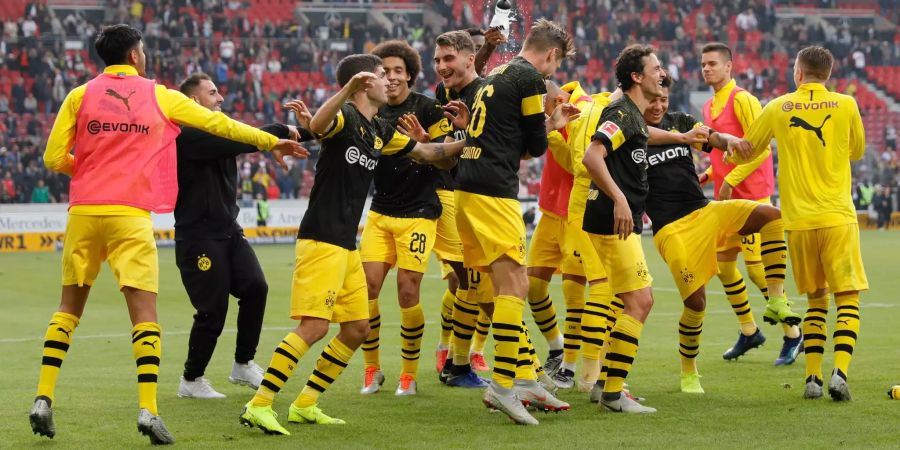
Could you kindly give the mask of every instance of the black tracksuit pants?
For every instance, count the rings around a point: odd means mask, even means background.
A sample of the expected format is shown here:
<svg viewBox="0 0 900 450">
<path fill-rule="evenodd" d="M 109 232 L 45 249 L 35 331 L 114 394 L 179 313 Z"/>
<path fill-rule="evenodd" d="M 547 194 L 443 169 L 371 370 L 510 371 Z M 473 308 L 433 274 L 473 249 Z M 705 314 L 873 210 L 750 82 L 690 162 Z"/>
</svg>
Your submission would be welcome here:
<svg viewBox="0 0 900 450">
<path fill-rule="evenodd" d="M 217 341 L 223 329 L 227 314 L 230 294 L 238 299 L 237 333 L 234 360 L 239 363 L 245 363 L 253 359 L 259 341 L 265 309 L 268 287 L 257 257 L 249 244 L 241 234 L 236 233 L 232 238 L 217 240 L 195 239 L 176 241 L 176 262 L 181 274 L 182 280 L 191 302 L 196 310 L 189 340 L 188 352 L 183 376 L 188 380 L 193 380 L 203 375 L 215 349 Z"/>
</svg>

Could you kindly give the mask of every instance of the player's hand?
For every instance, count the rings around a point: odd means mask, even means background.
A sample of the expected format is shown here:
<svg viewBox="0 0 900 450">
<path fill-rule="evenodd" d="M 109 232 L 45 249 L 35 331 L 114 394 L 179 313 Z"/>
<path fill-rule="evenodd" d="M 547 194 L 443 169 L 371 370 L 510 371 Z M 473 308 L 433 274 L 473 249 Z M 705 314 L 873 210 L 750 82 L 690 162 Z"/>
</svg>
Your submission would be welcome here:
<svg viewBox="0 0 900 450">
<path fill-rule="evenodd" d="M 426 143 L 430 142 L 430 137 L 415 115 L 410 113 L 407 113 L 400 117 L 398 122 L 397 129 L 400 133 L 405 135 L 418 142 L 422 143 Z"/>
<path fill-rule="evenodd" d="M 733 188 L 728 182 L 724 182 L 720 188 L 718 195 L 718 200 L 727 200 L 731 199 Z"/>
<path fill-rule="evenodd" d="M 577 107 L 570 103 L 562 103 L 556 107 L 549 117 L 546 119 L 545 123 L 548 131 L 557 130 L 565 127 L 568 123 L 577 119 L 580 115 L 580 111 Z"/>
<path fill-rule="evenodd" d="M 622 198 L 614 203 L 614 234 L 618 235 L 620 240 L 626 240 L 633 232 L 634 223 L 632 213 L 626 199 Z"/>
<path fill-rule="evenodd" d="M 300 126 L 309 131 L 309 125 L 313 116 L 303 101 L 298 99 L 294 99 L 281 106 L 292 111 L 295 115 Z"/>
<path fill-rule="evenodd" d="M 306 159 L 310 154 L 308 150 L 297 142 L 289 139 L 280 139 L 276 145 L 270 150 L 275 160 L 283 169 L 287 170 L 288 166 L 284 160 L 285 155 L 300 159 Z"/>
<path fill-rule="evenodd" d="M 507 42 L 507 38 L 503 34 L 498 27 L 492 27 L 487 30 L 484 35 L 486 44 L 496 47 L 502 44 Z"/>
<path fill-rule="evenodd" d="M 703 144 L 707 143 L 709 138 L 710 132 L 709 128 L 702 126 L 695 128 L 686 133 L 682 133 L 685 140 L 685 144 L 693 146 L 694 145 Z"/>
<path fill-rule="evenodd" d="M 470 111 L 463 101 L 455 100 L 449 102 L 443 106 L 444 111 L 444 115 L 456 129 L 467 129 L 470 118 Z"/>
<path fill-rule="evenodd" d="M 701 186 L 705 185 L 709 180 L 709 175 L 705 172 L 704 172 L 697 175 L 698 176 L 698 180 Z"/>
<path fill-rule="evenodd" d="M 747 141 L 743 139 L 739 139 L 735 140 L 733 139 L 728 142 L 726 155 L 730 158 L 735 154 L 741 158 L 746 160 L 751 158 L 753 152 L 753 148 L 751 144 Z"/>
<path fill-rule="evenodd" d="M 289 131 L 289 139 L 296 141 L 300 141 L 300 133 L 296 126 L 292 125 L 287 125 L 287 127 Z"/>
<path fill-rule="evenodd" d="M 360 72 L 353 76 L 346 86 L 350 93 L 353 94 L 361 90 L 366 90 L 374 87 L 376 80 L 378 80 L 378 76 L 370 72 Z"/>
</svg>

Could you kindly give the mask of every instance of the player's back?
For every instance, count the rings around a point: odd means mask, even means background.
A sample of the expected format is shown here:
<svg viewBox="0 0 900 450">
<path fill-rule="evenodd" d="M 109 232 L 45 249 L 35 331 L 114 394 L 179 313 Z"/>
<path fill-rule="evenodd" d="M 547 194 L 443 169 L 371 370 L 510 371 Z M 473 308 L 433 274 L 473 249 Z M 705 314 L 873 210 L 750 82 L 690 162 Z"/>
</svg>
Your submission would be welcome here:
<svg viewBox="0 0 900 450">
<path fill-rule="evenodd" d="M 861 159 L 865 144 L 864 132 L 857 104 L 852 97 L 827 91 L 823 85 L 814 83 L 800 85 L 798 90 L 775 99 L 765 107 L 761 116 L 765 121 L 750 128 L 754 135 L 761 133 L 776 137 L 779 157 L 779 184 L 787 229 L 808 229 L 856 222 L 856 218 L 851 196 L 851 177 L 850 160 Z M 757 142 L 751 135 L 750 141 Z"/>
</svg>

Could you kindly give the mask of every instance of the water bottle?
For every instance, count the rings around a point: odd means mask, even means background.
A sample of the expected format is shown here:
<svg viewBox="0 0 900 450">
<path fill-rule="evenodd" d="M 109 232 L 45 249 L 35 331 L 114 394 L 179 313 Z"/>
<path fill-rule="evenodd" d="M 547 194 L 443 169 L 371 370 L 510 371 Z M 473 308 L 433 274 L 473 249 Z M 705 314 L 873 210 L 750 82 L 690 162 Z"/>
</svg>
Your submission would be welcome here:
<svg viewBox="0 0 900 450">
<path fill-rule="evenodd" d="M 493 16 L 489 26 L 492 28 L 498 28 L 506 39 L 509 37 L 512 6 L 509 0 L 497 0 L 494 10 Z"/>
</svg>

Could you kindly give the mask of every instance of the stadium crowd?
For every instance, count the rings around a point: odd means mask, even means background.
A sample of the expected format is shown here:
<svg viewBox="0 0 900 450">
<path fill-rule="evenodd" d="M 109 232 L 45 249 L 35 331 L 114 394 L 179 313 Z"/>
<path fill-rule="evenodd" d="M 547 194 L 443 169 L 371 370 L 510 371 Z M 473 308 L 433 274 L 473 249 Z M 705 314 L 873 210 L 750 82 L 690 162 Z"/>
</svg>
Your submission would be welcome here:
<svg viewBox="0 0 900 450">
<path fill-rule="evenodd" d="M 445 22 L 436 30 L 417 24 L 398 23 L 391 27 L 333 19 L 323 27 L 303 23 L 299 14 L 285 14 L 281 21 L 249 17 L 247 3 L 235 0 L 110 0 L 102 17 L 72 12 L 60 17 L 42 1 L 28 2 L 19 19 L 6 18 L 0 39 L 0 74 L 10 85 L 0 87 L 0 203 L 67 201 L 68 177 L 47 172 L 40 160 L 51 118 L 70 89 L 87 81 L 102 63 L 87 50 L 64 50 L 66 40 L 81 40 L 86 48 L 102 23 L 129 23 L 143 31 L 148 49 L 148 75 L 171 87 L 197 70 L 210 74 L 224 95 L 223 111 L 245 122 L 258 124 L 293 120 L 279 106 L 288 99 L 300 98 L 314 108 L 335 92 L 334 64 L 345 54 L 369 51 L 376 43 L 389 38 L 406 38 L 430 65 L 436 31 L 484 26 L 490 22 L 490 11 L 473 9 L 470 2 L 439 0 L 426 2 Z M 900 66 L 900 39 L 896 30 L 882 31 L 848 21 L 839 22 L 796 20 L 776 26 L 775 7 L 794 3 L 824 7 L 837 6 L 835 1 L 797 2 L 660 0 L 640 0 L 624 3 L 601 0 L 568 0 L 561 2 L 525 2 L 518 21 L 514 21 L 509 42 L 495 51 L 494 62 L 509 59 L 518 51 L 525 31 L 520 27 L 535 17 L 550 17 L 569 26 L 576 37 L 577 54 L 557 79 L 580 80 L 590 93 L 615 89 L 611 68 L 617 52 L 630 41 L 646 41 L 659 47 L 668 73 L 680 84 L 673 92 L 672 108 L 689 111 L 687 93 L 705 89 L 696 55 L 698 46 L 710 41 L 733 42 L 745 62 L 735 61 L 738 83 L 756 95 L 763 103 L 792 88 L 791 61 L 780 55 L 791 54 L 808 43 L 826 43 L 838 61 L 833 89 L 854 94 L 859 87 L 854 79 L 866 76 L 866 66 Z M 311 160 L 296 162 L 287 171 L 257 155 L 246 155 L 240 162 L 239 196 L 249 200 L 261 192 L 269 198 L 293 198 L 308 195 L 317 149 L 313 142 Z M 867 130 L 874 147 L 865 160 L 855 167 L 857 180 L 884 187 L 892 209 L 896 211 L 900 160 L 896 147 L 896 129 L 889 123 L 884 130 Z M 539 160 L 523 166 L 520 196 L 536 195 L 542 166 Z M 280 89 L 271 82 L 272 77 L 284 71 L 304 73 L 304 81 Z M 425 69 L 414 89 L 433 95 L 435 72 Z M 895 24 L 900 14 L 888 1 L 873 3 L 876 12 Z M 344 39 L 350 43 L 347 53 L 328 50 L 325 45 L 329 39 Z"/>
</svg>

